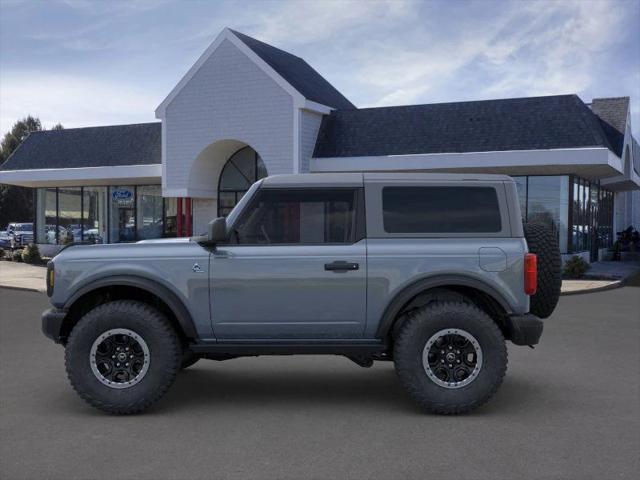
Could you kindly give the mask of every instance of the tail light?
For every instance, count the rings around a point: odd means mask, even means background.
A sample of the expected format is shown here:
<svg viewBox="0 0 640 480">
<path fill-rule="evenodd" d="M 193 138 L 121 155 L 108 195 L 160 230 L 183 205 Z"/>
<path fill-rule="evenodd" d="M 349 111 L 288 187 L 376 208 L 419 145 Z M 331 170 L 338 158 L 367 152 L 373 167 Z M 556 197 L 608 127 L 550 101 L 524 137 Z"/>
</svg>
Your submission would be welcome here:
<svg viewBox="0 0 640 480">
<path fill-rule="evenodd" d="M 537 290 L 537 257 L 535 254 L 527 253 L 524 258 L 524 290 L 527 295 L 534 295 Z"/>
</svg>

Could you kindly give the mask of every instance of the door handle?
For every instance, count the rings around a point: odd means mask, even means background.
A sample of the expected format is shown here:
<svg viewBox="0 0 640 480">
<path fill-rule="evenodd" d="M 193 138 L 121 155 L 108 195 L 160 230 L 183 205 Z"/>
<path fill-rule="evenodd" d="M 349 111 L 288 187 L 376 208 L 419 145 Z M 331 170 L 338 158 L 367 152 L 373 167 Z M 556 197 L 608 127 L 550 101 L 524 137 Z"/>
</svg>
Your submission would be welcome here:
<svg viewBox="0 0 640 480">
<path fill-rule="evenodd" d="M 324 267 L 325 271 L 343 272 L 358 270 L 359 268 L 359 263 L 354 263 L 343 261 L 333 261 L 335 262 L 325 264 Z"/>
</svg>

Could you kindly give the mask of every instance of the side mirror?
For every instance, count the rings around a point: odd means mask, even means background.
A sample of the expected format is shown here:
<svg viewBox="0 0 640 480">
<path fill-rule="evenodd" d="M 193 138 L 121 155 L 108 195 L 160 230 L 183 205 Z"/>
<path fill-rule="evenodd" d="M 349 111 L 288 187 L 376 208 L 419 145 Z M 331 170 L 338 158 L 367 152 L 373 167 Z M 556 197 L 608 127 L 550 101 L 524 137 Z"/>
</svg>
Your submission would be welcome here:
<svg viewBox="0 0 640 480">
<path fill-rule="evenodd" d="M 227 230 L 226 219 L 223 217 L 219 217 L 209 222 L 208 240 L 214 244 L 226 241 L 227 237 Z"/>
</svg>

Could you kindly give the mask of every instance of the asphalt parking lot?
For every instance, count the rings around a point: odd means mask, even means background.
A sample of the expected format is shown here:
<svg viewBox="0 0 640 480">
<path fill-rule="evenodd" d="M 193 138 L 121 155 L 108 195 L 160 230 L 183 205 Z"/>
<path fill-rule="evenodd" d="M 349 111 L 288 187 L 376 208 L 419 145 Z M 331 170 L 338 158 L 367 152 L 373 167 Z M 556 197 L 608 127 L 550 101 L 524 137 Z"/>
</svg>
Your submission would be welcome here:
<svg viewBox="0 0 640 480">
<path fill-rule="evenodd" d="M 400 388 L 391 363 L 380 363 L 366 370 L 341 357 L 260 357 L 219 362 L 203 361 L 181 374 L 167 396 L 148 413 L 133 417 L 109 417 L 85 405 L 70 388 L 63 368 L 63 349 L 42 337 L 38 314 L 48 306 L 45 294 L 0 289 L 0 476 L 4 479 L 194 479 L 198 478 L 321 479 L 373 478 L 566 479 L 636 478 L 640 465 L 640 286 L 630 286 L 611 291 L 563 297 L 553 317 L 547 321 L 542 343 L 537 349 L 510 347 L 509 371 L 503 386 L 491 403 L 470 416 L 442 417 L 420 413 Z"/>
</svg>

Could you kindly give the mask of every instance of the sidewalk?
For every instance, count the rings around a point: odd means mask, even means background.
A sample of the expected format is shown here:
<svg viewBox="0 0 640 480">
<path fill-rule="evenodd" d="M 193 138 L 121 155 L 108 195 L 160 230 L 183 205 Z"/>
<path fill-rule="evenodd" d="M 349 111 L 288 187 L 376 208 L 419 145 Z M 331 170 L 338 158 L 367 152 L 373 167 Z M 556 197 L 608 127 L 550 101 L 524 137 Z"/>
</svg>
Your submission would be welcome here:
<svg viewBox="0 0 640 480">
<path fill-rule="evenodd" d="M 588 278 L 593 278 L 595 277 L 600 278 L 625 279 L 640 271 L 640 261 L 615 262 L 611 261 L 602 261 L 598 262 L 592 263 L 590 268 L 584 276 Z"/>
<path fill-rule="evenodd" d="M 46 274 L 46 266 L 36 266 L 18 262 L 4 261 L 0 261 L 0 287 L 46 292 L 46 284 L 45 280 Z"/>
<path fill-rule="evenodd" d="M 585 275 L 585 279 L 577 280 L 563 280 L 561 290 L 561 295 L 568 295 L 582 293 L 588 293 L 606 290 L 622 286 L 627 279 L 640 272 L 640 262 L 623 262 L 601 261 L 603 262 L 593 262 Z"/>
</svg>

